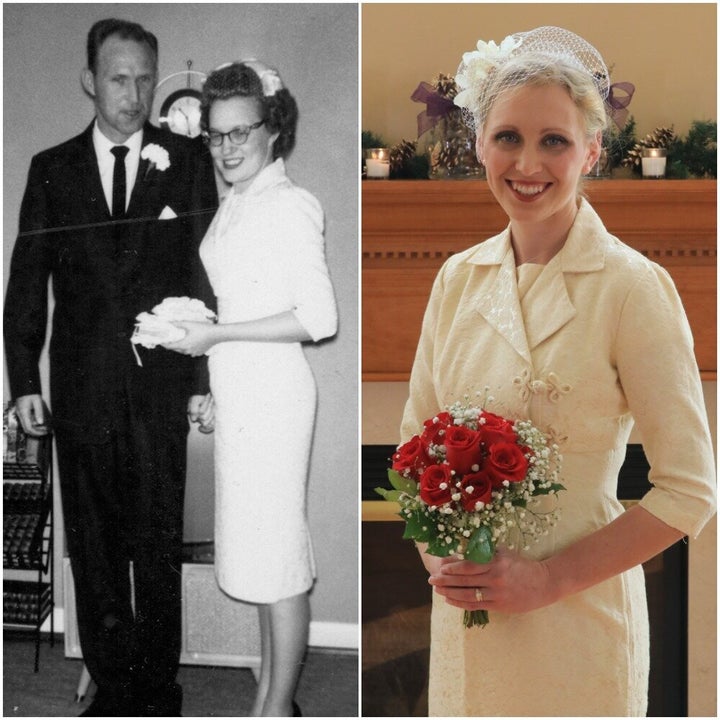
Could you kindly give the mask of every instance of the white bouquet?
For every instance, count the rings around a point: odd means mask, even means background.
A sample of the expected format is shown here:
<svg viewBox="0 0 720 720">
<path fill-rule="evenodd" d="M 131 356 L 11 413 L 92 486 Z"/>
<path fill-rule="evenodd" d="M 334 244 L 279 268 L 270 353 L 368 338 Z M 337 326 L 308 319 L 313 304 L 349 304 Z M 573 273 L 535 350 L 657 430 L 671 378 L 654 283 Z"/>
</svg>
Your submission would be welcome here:
<svg viewBox="0 0 720 720">
<path fill-rule="evenodd" d="M 150 349 L 162 344 L 181 340 L 185 335 L 185 331 L 175 326 L 173 322 L 185 321 L 190 322 L 207 322 L 214 323 L 217 319 L 215 313 L 208 309 L 202 301 L 185 297 L 167 297 L 150 312 L 144 312 L 137 315 L 135 329 L 130 341 L 134 344 L 139 344 Z"/>
</svg>

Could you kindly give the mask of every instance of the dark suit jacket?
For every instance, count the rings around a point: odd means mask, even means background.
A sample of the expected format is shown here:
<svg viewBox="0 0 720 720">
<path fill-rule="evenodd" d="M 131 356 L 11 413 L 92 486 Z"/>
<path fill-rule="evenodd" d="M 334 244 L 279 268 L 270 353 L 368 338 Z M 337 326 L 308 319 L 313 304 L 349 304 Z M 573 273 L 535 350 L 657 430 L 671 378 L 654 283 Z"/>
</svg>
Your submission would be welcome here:
<svg viewBox="0 0 720 720">
<path fill-rule="evenodd" d="M 218 203 L 210 159 L 200 151 L 202 144 L 146 124 L 142 146 L 153 142 L 169 151 L 170 166 L 162 171 L 141 158 L 125 221 L 114 227 L 102 189 L 92 138 L 92 124 L 81 135 L 33 157 L 21 209 L 19 233 L 13 253 L 4 317 L 6 358 L 13 397 L 41 392 L 38 361 L 45 339 L 48 307 L 48 280 L 51 276 L 55 302 L 50 349 L 52 419 L 58 430 L 74 433 L 79 441 L 101 441 L 113 425 L 121 396 L 130 397 L 134 412 L 155 420 L 159 432 L 178 429 L 183 422 L 188 395 L 207 392 L 206 364 L 160 348 L 149 350 L 138 347 L 144 367 L 138 367 L 130 342 L 136 316 L 170 296 L 199 297 L 211 305 L 211 293 L 198 256 L 198 245 Z M 176 219 L 158 220 L 166 206 L 177 215 Z"/>
</svg>

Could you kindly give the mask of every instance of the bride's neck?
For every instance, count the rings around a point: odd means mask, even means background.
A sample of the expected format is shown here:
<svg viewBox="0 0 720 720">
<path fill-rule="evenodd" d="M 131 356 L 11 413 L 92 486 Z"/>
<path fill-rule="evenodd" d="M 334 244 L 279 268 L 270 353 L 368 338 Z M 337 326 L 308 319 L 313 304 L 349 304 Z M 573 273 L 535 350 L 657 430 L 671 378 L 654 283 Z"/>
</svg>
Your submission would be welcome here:
<svg viewBox="0 0 720 720">
<path fill-rule="evenodd" d="M 527 263 L 547 264 L 564 246 L 576 215 L 576 211 L 559 217 L 555 216 L 538 223 L 518 222 L 512 219 L 510 224 L 512 245 L 515 256 L 516 265 Z"/>
</svg>

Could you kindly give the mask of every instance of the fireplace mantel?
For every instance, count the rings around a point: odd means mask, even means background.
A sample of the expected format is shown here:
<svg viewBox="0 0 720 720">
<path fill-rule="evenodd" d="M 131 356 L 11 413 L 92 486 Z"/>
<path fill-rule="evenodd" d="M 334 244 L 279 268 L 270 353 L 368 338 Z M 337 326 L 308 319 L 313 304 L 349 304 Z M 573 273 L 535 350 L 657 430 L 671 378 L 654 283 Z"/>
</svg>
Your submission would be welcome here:
<svg viewBox="0 0 720 720">
<path fill-rule="evenodd" d="M 493 235 L 504 228 L 508 221 L 483 180 L 447 181 L 392 181 L 363 181 L 362 186 L 362 369 L 364 381 L 407 380 L 410 372 L 425 307 L 434 277 L 447 257 Z M 587 180 L 585 193 L 611 233 L 668 269 L 680 293 L 694 334 L 698 364 L 704 379 L 716 379 L 716 180 L 634 180 Z"/>
</svg>

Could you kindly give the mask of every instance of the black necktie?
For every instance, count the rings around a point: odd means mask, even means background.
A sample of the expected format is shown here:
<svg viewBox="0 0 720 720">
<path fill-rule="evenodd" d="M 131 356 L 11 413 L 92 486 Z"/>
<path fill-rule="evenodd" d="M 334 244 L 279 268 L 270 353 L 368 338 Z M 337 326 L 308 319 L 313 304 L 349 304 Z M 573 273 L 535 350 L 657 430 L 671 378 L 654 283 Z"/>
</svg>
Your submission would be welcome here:
<svg viewBox="0 0 720 720">
<path fill-rule="evenodd" d="M 112 147 L 111 151 L 115 158 L 113 174 L 112 205 L 112 218 L 122 218 L 125 214 L 126 186 L 125 157 L 129 151 L 128 147 L 120 145 Z"/>
</svg>

